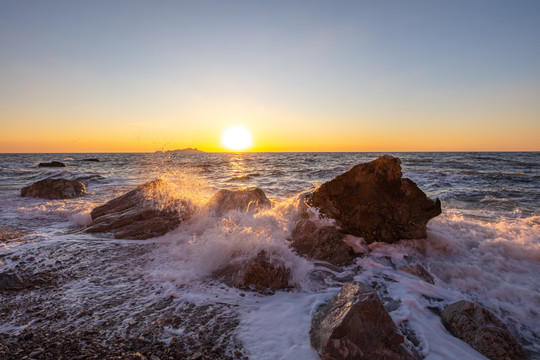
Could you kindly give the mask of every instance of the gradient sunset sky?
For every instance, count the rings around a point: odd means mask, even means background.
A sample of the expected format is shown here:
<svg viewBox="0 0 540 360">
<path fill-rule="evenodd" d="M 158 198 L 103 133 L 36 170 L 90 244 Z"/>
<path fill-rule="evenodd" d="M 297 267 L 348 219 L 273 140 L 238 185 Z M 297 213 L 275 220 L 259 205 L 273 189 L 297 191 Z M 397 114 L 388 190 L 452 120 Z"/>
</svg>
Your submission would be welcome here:
<svg viewBox="0 0 540 360">
<path fill-rule="evenodd" d="M 0 152 L 138 152 L 194 147 L 207 151 L 225 151 L 219 139 L 224 130 L 233 125 L 244 125 L 253 135 L 253 151 L 473 151 L 540 150 L 540 1 L 436 1 L 98 1 L 0 1 Z"/>
</svg>

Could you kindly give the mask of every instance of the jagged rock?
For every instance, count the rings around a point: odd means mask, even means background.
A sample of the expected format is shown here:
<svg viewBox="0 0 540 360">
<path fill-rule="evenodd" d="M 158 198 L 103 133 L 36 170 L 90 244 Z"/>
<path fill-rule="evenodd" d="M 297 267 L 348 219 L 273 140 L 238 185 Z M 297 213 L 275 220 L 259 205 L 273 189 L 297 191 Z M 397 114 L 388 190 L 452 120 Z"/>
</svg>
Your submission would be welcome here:
<svg viewBox="0 0 540 360">
<path fill-rule="evenodd" d="M 426 226 L 429 220 L 441 213 L 441 205 L 438 199 L 434 201 L 428 198 L 417 186 L 414 182 L 406 178 L 402 178 L 401 167 L 401 159 L 386 155 L 368 163 L 356 165 L 348 171 L 325 183 L 315 190 L 308 202 L 310 206 L 319 208 L 321 212 L 331 218 L 335 219 L 337 224 L 347 232 L 356 236 L 362 237 L 369 243 L 376 241 L 382 241 L 391 243 L 403 239 L 416 239 L 426 237 Z"/>
<path fill-rule="evenodd" d="M 55 161 L 51 161 L 53 162 L 45 163 L 39 163 L 38 167 L 66 167 L 66 164 L 61 162 Z"/>
<path fill-rule="evenodd" d="M 422 265 L 419 264 L 408 266 L 402 266 L 398 269 L 407 272 L 411 274 L 420 278 L 429 283 L 434 284 L 434 280 L 432 276 Z"/>
<path fill-rule="evenodd" d="M 352 248 L 344 242 L 345 235 L 336 228 L 332 226 L 325 226 L 318 228 L 314 222 L 310 220 L 304 219 L 298 222 L 291 236 L 291 246 L 301 255 L 305 255 L 313 259 L 326 261 L 338 266 L 352 262 L 354 256 L 354 252 Z"/>
<path fill-rule="evenodd" d="M 73 180 L 59 179 L 46 179 L 37 182 L 27 187 L 21 188 L 21 197 L 36 197 L 54 200 L 55 199 L 68 199 L 78 197 L 86 194 L 86 190 L 85 185 L 81 182 Z"/>
<path fill-rule="evenodd" d="M 262 190 L 258 188 L 253 188 L 251 189 L 240 189 L 234 190 L 222 189 L 216 192 L 209 201 L 207 205 L 210 209 L 212 209 L 219 215 L 231 210 L 248 211 L 255 211 L 270 207 L 271 203 Z"/>
<path fill-rule="evenodd" d="M 292 287 L 290 280 L 291 275 L 289 269 L 278 259 L 272 259 L 263 249 L 253 258 L 247 262 L 236 261 L 212 273 L 213 277 L 222 279 L 229 285 L 240 288 L 253 288 L 259 291 L 284 289 Z"/>
<path fill-rule="evenodd" d="M 22 284 L 22 282 L 21 278 L 17 275 L 13 273 L 3 272 L 4 273 L 0 273 L 0 291 L 3 291 L 9 288 L 15 287 L 21 284 Z"/>
<path fill-rule="evenodd" d="M 503 322 L 488 310 L 477 304 L 465 300 L 461 300 L 446 307 L 441 314 L 442 319 L 445 326 L 453 335 L 467 343 L 476 350 L 492 360 L 511 360 L 526 359 L 526 354 L 524 350 L 512 336 Z"/>
<path fill-rule="evenodd" d="M 417 359 L 417 355 L 409 350 L 405 345 L 403 336 L 390 317 L 376 292 L 365 284 L 359 283 L 348 283 L 321 309 L 313 316 L 311 325 L 310 336 L 311 343 L 323 360 L 354 359 Z"/>
<path fill-rule="evenodd" d="M 91 214 L 92 222 L 84 231 L 91 233 L 111 231 L 115 238 L 145 239 L 162 235 L 178 227 L 181 221 L 186 219 L 192 212 L 191 204 L 186 201 L 170 197 L 172 193 L 170 186 L 166 181 L 159 179 L 144 184 L 131 191 L 92 210 Z"/>
</svg>

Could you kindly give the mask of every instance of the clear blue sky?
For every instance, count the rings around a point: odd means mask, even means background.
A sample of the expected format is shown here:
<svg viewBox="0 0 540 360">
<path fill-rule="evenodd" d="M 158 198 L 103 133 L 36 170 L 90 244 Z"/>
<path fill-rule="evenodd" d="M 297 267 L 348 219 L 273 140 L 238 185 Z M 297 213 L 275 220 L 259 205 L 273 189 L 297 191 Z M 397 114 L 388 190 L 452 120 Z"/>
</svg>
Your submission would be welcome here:
<svg viewBox="0 0 540 360">
<path fill-rule="evenodd" d="M 219 135 L 229 125 L 242 124 L 254 133 L 254 150 L 540 150 L 540 1 L 265 1 L 0 1 L 0 151 L 152 151 L 159 148 L 195 146 L 219 151 Z"/>
</svg>

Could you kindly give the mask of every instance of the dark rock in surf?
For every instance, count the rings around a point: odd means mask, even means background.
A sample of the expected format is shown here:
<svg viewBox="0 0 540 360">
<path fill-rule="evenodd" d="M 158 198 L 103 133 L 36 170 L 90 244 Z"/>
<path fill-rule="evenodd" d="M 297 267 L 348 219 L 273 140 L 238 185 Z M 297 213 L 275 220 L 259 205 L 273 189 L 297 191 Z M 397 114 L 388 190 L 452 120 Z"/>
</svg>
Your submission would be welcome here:
<svg viewBox="0 0 540 360">
<path fill-rule="evenodd" d="M 488 310 L 477 304 L 465 300 L 461 300 L 446 307 L 441 314 L 443 323 L 448 330 L 456 337 L 467 343 L 476 350 L 492 360 L 515 360 L 526 359 L 526 354 L 524 350 L 512 336 L 503 322 Z"/>
<path fill-rule="evenodd" d="M 343 233 L 333 226 L 326 226 L 318 228 L 312 220 L 303 219 L 298 222 L 291 235 L 291 246 L 301 255 L 305 255 L 312 259 L 323 260 L 338 266 L 351 263 L 355 255 L 351 247 L 343 241 L 345 236 Z"/>
<path fill-rule="evenodd" d="M 0 273 L 0 291 L 2 291 L 16 287 L 22 284 L 22 282 L 21 278 L 17 275 L 13 273 L 3 272 L 4 273 Z"/>
<path fill-rule="evenodd" d="M 223 281 L 233 287 L 254 289 L 258 291 L 286 289 L 292 287 L 290 280 L 291 275 L 290 270 L 284 265 L 282 261 L 269 255 L 266 251 L 262 250 L 253 258 L 246 262 L 237 260 L 213 273 L 213 277 L 223 279 Z"/>
<path fill-rule="evenodd" d="M 90 158 L 86 159 L 82 159 L 78 161 L 91 162 L 100 162 L 100 160 L 96 158 Z"/>
<path fill-rule="evenodd" d="M 412 181 L 406 178 L 402 178 L 401 167 L 401 160 L 395 157 L 384 155 L 373 161 L 355 166 L 346 172 L 325 183 L 315 190 L 308 202 L 310 206 L 319 208 L 322 213 L 336 220 L 337 224 L 347 232 L 356 236 L 362 237 L 369 243 L 376 241 L 382 241 L 391 243 L 403 239 L 417 239 L 426 237 L 426 226 L 429 220 L 441 213 L 441 205 L 438 199 L 434 201 L 428 198 L 422 190 Z"/>
<path fill-rule="evenodd" d="M 323 359 L 418 359 L 419 357 L 405 346 L 403 336 L 392 320 L 381 301 L 377 293 L 367 285 L 360 283 L 348 283 L 322 308 L 313 316 L 311 325 L 310 336 L 311 344 Z"/>
<path fill-rule="evenodd" d="M 84 231 L 91 233 L 104 232 L 112 232 L 115 238 L 145 239 L 163 235 L 168 232 L 177 228 L 181 221 L 186 219 L 193 211 L 189 202 L 171 197 L 171 187 L 166 181 L 159 179 L 144 184 L 131 191 L 92 210 L 91 214 L 92 222 Z"/>
<path fill-rule="evenodd" d="M 56 161 L 51 161 L 53 162 L 45 163 L 39 163 L 38 167 L 64 167 L 68 166 L 64 163 Z"/>
<path fill-rule="evenodd" d="M 432 276 L 422 265 L 419 264 L 408 266 L 402 266 L 398 269 L 407 272 L 429 283 L 434 284 L 434 280 Z"/>
<path fill-rule="evenodd" d="M 213 210 L 220 215 L 228 211 L 234 210 L 243 211 L 256 211 L 271 207 L 271 203 L 262 190 L 258 188 L 253 188 L 251 189 L 239 189 L 235 190 L 221 189 L 214 194 L 207 204 L 208 208 Z"/>
<path fill-rule="evenodd" d="M 80 181 L 61 179 L 47 179 L 36 182 L 27 187 L 21 188 L 21 197 L 32 197 L 43 198 L 52 200 L 61 199 L 69 199 L 81 196 L 86 194 L 86 189 L 84 184 Z"/>
</svg>

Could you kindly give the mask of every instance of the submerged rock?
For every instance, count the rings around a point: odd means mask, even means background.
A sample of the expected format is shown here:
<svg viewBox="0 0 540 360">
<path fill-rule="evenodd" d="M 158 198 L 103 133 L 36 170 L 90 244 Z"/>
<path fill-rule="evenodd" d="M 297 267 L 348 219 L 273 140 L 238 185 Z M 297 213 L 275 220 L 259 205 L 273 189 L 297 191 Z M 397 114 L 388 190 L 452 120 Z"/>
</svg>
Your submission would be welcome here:
<svg viewBox="0 0 540 360">
<path fill-rule="evenodd" d="M 465 300 L 461 300 L 446 307 L 441 314 L 442 319 L 445 326 L 453 335 L 467 343 L 476 350 L 492 360 L 513 360 L 526 359 L 526 354 L 524 350 L 511 335 L 504 323 L 488 310 L 477 304 Z"/>
<path fill-rule="evenodd" d="M 53 200 L 58 199 L 68 199 L 78 197 L 86 194 L 85 185 L 80 181 L 61 179 L 47 179 L 36 182 L 27 187 L 21 188 L 21 197 L 35 197 L 49 199 Z"/>
<path fill-rule="evenodd" d="M 310 336 L 311 344 L 323 359 L 418 359 L 405 345 L 403 336 L 390 317 L 376 292 L 365 284 L 359 283 L 348 283 L 321 309 L 313 316 L 311 325 Z"/>
<path fill-rule="evenodd" d="M 56 161 L 51 161 L 53 162 L 45 163 L 39 163 L 38 167 L 64 167 L 68 166 L 64 163 Z"/>
<path fill-rule="evenodd" d="M 275 259 L 268 255 L 266 251 L 262 250 L 253 258 L 247 262 L 236 261 L 213 273 L 213 277 L 220 278 L 231 286 L 241 288 L 252 288 L 259 291 L 284 289 L 292 287 L 290 280 L 291 275 L 289 270 L 281 260 Z"/>
<path fill-rule="evenodd" d="M 432 276 L 422 265 L 419 264 L 408 266 L 402 266 L 398 269 L 407 272 L 415 276 L 420 278 L 429 283 L 434 284 L 434 280 Z"/>
<path fill-rule="evenodd" d="M 100 162 L 100 160 L 96 158 L 88 158 L 86 159 L 82 159 L 78 161 L 93 162 Z"/>
<path fill-rule="evenodd" d="M 336 228 L 332 226 L 326 226 L 318 228 L 314 222 L 310 220 L 303 219 L 298 222 L 291 236 L 291 246 L 301 255 L 306 255 L 308 258 L 326 261 L 338 266 L 350 263 L 354 257 L 354 250 L 344 241 L 345 235 Z"/>
<path fill-rule="evenodd" d="M 115 238 L 145 239 L 162 235 L 178 227 L 181 221 L 186 219 L 192 212 L 189 202 L 169 197 L 172 190 L 166 181 L 159 179 L 144 184 L 131 191 L 92 210 L 91 214 L 92 222 L 84 231 L 91 233 L 102 232 L 112 232 Z"/>
<path fill-rule="evenodd" d="M 240 189 L 234 190 L 222 189 L 216 192 L 208 202 L 207 206 L 218 214 L 222 214 L 230 210 L 247 211 L 255 211 L 270 207 L 271 203 L 262 190 L 258 188 L 254 188 L 250 189 Z"/>
<path fill-rule="evenodd" d="M 4 273 L 0 273 L 0 291 L 3 291 L 7 289 L 15 287 L 22 284 L 22 282 L 21 278 L 17 275 L 13 273 L 3 272 Z"/>
<path fill-rule="evenodd" d="M 412 181 L 406 178 L 402 178 L 401 167 L 401 160 L 395 157 L 384 155 L 373 161 L 355 166 L 346 172 L 325 183 L 316 189 L 309 200 L 309 205 L 320 209 L 322 213 L 336 220 L 337 224 L 347 232 L 356 236 L 362 237 L 369 243 L 376 241 L 382 241 L 391 243 L 403 239 L 415 239 L 427 237 L 426 226 L 429 220 L 441 213 L 441 205 L 438 199 L 434 201 L 428 198 L 422 190 Z"/>
</svg>

